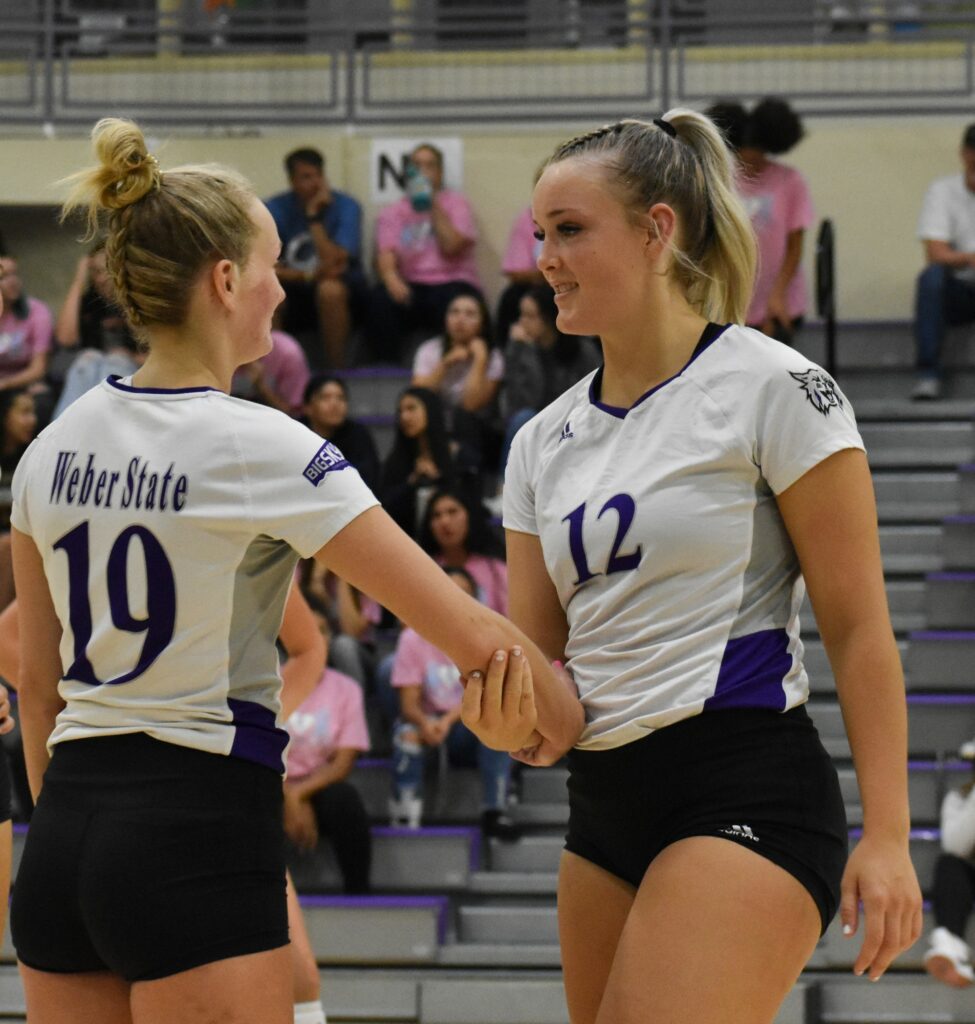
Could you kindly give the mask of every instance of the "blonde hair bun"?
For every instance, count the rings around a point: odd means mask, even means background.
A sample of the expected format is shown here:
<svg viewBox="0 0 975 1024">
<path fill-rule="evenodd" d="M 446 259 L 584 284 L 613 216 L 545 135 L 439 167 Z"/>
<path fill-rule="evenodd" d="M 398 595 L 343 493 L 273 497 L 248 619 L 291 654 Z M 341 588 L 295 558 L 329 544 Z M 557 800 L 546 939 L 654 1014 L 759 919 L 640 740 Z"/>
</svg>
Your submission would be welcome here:
<svg viewBox="0 0 975 1024">
<path fill-rule="evenodd" d="M 121 209 L 139 201 L 150 192 L 160 187 L 162 176 L 155 158 L 149 153 L 142 130 L 133 121 L 117 118 L 103 118 L 96 123 L 91 136 L 96 158 L 100 166 L 97 172 L 97 202 L 106 209 Z"/>
</svg>

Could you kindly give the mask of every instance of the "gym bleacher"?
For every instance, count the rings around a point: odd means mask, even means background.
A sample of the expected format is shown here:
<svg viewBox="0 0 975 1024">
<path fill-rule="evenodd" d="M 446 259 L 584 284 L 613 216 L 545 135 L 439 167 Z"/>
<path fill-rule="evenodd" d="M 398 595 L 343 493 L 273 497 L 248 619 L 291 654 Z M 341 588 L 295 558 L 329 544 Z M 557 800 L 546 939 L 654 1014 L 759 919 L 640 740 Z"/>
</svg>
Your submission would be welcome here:
<svg viewBox="0 0 975 1024">
<path fill-rule="evenodd" d="M 234 105 L 231 44 L 214 57 L 215 35 L 200 28 L 194 60 L 209 61 L 206 83 L 228 86 L 209 96 L 184 57 L 185 88 L 197 91 L 197 113 L 161 88 L 172 108 L 159 122 L 205 133 L 222 117 L 230 134 L 273 123 L 406 133 L 404 123 L 430 132 L 448 92 L 451 133 L 472 135 L 489 124 L 539 121 L 546 136 L 566 134 L 557 119 L 579 122 L 684 103 L 699 106 L 724 90 L 790 93 L 784 74 L 796 72 L 800 109 L 869 127 L 869 114 L 941 116 L 954 136 L 971 109 L 972 85 L 955 81 L 956 42 L 975 30 L 975 15 L 952 3 L 902 5 L 930 11 L 940 28 L 921 33 L 923 18 L 894 14 L 895 4 L 845 4 L 850 14 L 828 20 L 824 3 L 773 3 L 780 29 L 762 4 L 688 0 L 666 19 L 648 2 L 574 3 L 576 40 L 559 27 L 561 0 L 544 0 L 542 20 L 508 27 L 518 46 L 489 31 L 462 20 L 443 20 L 437 0 L 404 4 L 363 3 L 356 22 L 350 2 L 308 0 L 306 6 L 329 61 L 341 62 L 347 45 L 358 48 L 341 76 L 327 65 L 328 87 L 316 92 L 310 70 L 322 54 L 284 47 L 293 101 L 263 80 L 258 56 L 247 56 L 252 93 Z M 479 783 L 474 771 L 432 769 L 423 828 L 388 828 L 389 766 L 384 758 L 365 758 L 352 772 L 373 820 L 373 896 L 342 896 L 338 866 L 325 846 L 290 861 L 322 974 L 322 994 L 330 1021 L 363 1024 L 566 1024 L 555 915 L 556 874 L 567 812 L 563 767 L 522 771 L 511 813 L 526 829 L 516 841 L 485 840 L 478 827 Z M 975 334 L 962 329 L 949 337 L 943 400 L 910 402 L 915 343 L 907 319 L 840 318 L 833 373 L 856 410 L 873 469 L 889 604 L 908 684 L 912 856 L 927 894 L 939 845 L 939 808 L 945 792 L 971 778 L 971 764 L 958 759 L 959 745 L 975 737 Z M 0 0 L 0 28 L 9 27 L 10 63 L 0 69 L 0 115 L 25 138 L 87 125 L 108 106 L 139 116 L 152 109 L 153 78 L 141 77 L 142 99 L 130 101 L 125 92 L 138 78 L 137 51 L 126 74 L 112 77 L 111 60 L 123 60 L 117 11 L 91 3 L 86 38 L 61 66 L 30 19 L 45 3 Z M 975 998 L 937 984 L 924 973 L 921 959 L 932 923 L 926 910 L 924 934 L 877 986 L 850 973 L 860 938 L 846 940 L 834 922 L 778 1017 L 778 1024 L 866 1024 L 871 1022 L 975 1024 Z M 812 689 L 810 710 L 838 767 L 854 844 L 863 820 L 852 762 L 825 652 L 808 604 L 803 614 L 803 638 Z M 368 367 L 349 370 L 353 416 L 372 427 L 383 454 L 391 445 L 395 399 L 410 375 L 401 368 Z M 8 934 L 0 951 L 0 1020 L 23 1020 L 24 1005 Z M 65 72 L 56 94 L 14 87 L 21 56 L 34 46 L 42 67 Z M 139 14 L 138 38 L 172 38 L 179 1 L 159 0 L 159 20 Z M 640 83 L 655 47 L 646 44 L 647 28 L 678 68 L 673 81 Z M 533 46 L 544 49 L 544 66 L 558 69 L 546 92 L 523 93 Z M 245 34 L 257 52 L 278 32 L 304 32 L 293 10 L 282 26 L 252 20 Z M 838 94 L 828 70 L 844 60 L 840 48 L 879 45 L 873 55 L 850 56 L 851 85 Z M 823 326 L 816 320 L 803 329 L 797 345 L 816 362 L 828 362 Z M 924 73 L 902 72 L 914 56 L 897 48 L 928 46 Z M 92 47 L 87 77 L 73 58 L 84 44 Z M 859 245 L 839 223 L 839 250 Z M 347 160 L 357 174 L 366 163 L 352 148 Z M 803 46 L 829 53 L 819 66 Z M 465 63 L 464 40 L 482 59 Z M 841 297 L 849 301 L 849 277 L 837 282 Z M 390 47 L 398 33 L 416 46 Z M 24 831 L 15 833 L 15 871 Z M 403 11 L 419 11 L 411 31 Z M 233 162 L 233 151 L 221 145 L 221 159 Z M 506 5 L 511 17 L 530 3 Z M 872 80 L 869 63 L 887 69 Z M 416 95 L 397 95 L 412 80 Z"/>
</svg>

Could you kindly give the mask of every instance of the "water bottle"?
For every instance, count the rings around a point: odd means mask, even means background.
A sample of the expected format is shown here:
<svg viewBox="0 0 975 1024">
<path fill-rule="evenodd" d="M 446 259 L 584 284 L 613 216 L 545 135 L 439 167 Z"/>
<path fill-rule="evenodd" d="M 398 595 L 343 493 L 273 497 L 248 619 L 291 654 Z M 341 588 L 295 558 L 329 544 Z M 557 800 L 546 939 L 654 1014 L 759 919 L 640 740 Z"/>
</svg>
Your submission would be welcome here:
<svg viewBox="0 0 975 1024">
<path fill-rule="evenodd" d="M 420 213 L 429 211 L 432 205 L 433 193 L 429 180 L 411 163 L 406 168 L 406 192 L 413 210 Z"/>
</svg>

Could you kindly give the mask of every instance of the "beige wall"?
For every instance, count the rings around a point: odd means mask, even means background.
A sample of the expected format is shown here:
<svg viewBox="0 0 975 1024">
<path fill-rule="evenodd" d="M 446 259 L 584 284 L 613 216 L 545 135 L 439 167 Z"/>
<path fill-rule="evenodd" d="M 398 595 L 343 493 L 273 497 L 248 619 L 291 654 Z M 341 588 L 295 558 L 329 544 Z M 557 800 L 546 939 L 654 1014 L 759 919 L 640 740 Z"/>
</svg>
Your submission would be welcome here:
<svg viewBox="0 0 975 1024">
<path fill-rule="evenodd" d="M 838 237 L 838 312 L 843 319 L 910 318 L 914 278 L 921 264 L 921 249 L 914 235 L 919 202 L 930 179 L 958 168 L 957 151 L 963 124 L 958 118 L 879 118 L 813 119 L 807 123 L 808 136 L 787 159 L 802 170 L 810 182 L 818 214 L 833 219 Z M 53 182 L 88 162 L 88 145 L 85 139 L 0 139 L 0 228 L 10 249 L 20 257 L 31 292 L 56 305 L 68 282 L 79 251 L 74 240 L 79 230 L 56 227 L 54 211 L 58 193 Z M 474 129 L 456 132 L 464 137 L 464 187 L 476 206 L 481 230 L 479 262 L 488 292 L 496 297 L 501 282 L 499 266 L 511 220 L 529 198 L 533 171 L 556 141 L 575 131 L 575 125 L 540 128 Z M 252 180 L 262 195 L 282 189 L 281 155 L 293 146 L 311 144 L 324 150 L 332 183 L 362 198 L 366 211 L 366 238 L 370 239 L 374 213 L 369 204 L 368 171 L 372 134 L 334 129 L 281 132 L 238 138 L 175 137 L 152 143 L 164 167 L 184 162 L 214 160 L 234 165 Z M 390 131 L 396 137 L 455 134 L 449 128 Z"/>
</svg>

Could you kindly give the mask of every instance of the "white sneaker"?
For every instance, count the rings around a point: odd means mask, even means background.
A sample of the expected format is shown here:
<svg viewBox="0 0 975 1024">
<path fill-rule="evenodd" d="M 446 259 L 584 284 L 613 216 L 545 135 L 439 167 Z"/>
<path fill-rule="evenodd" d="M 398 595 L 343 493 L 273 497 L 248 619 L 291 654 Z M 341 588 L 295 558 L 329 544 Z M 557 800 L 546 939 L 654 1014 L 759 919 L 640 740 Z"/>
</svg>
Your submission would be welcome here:
<svg viewBox="0 0 975 1024">
<path fill-rule="evenodd" d="M 951 987 L 964 988 L 972 985 L 975 979 L 970 957 L 970 950 L 966 942 L 943 927 L 938 927 L 931 933 L 930 946 L 924 957 L 924 964 L 926 971 L 938 980 Z"/>
<path fill-rule="evenodd" d="M 941 397 L 942 389 L 941 380 L 935 377 L 926 376 L 917 378 L 911 394 L 911 400 L 936 400 Z"/>
<path fill-rule="evenodd" d="M 421 823 L 423 806 L 423 799 L 409 794 L 404 794 L 399 799 L 389 798 L 388 806 L 390 817 L 390 825 L 394 827 L 418 829 Z"/>
<path fill-rule="evenodd" d="M 975 761 L 975 738 L 967 741 L 961 745 L 958 752 L 961 759 Z"/>
</svg>

